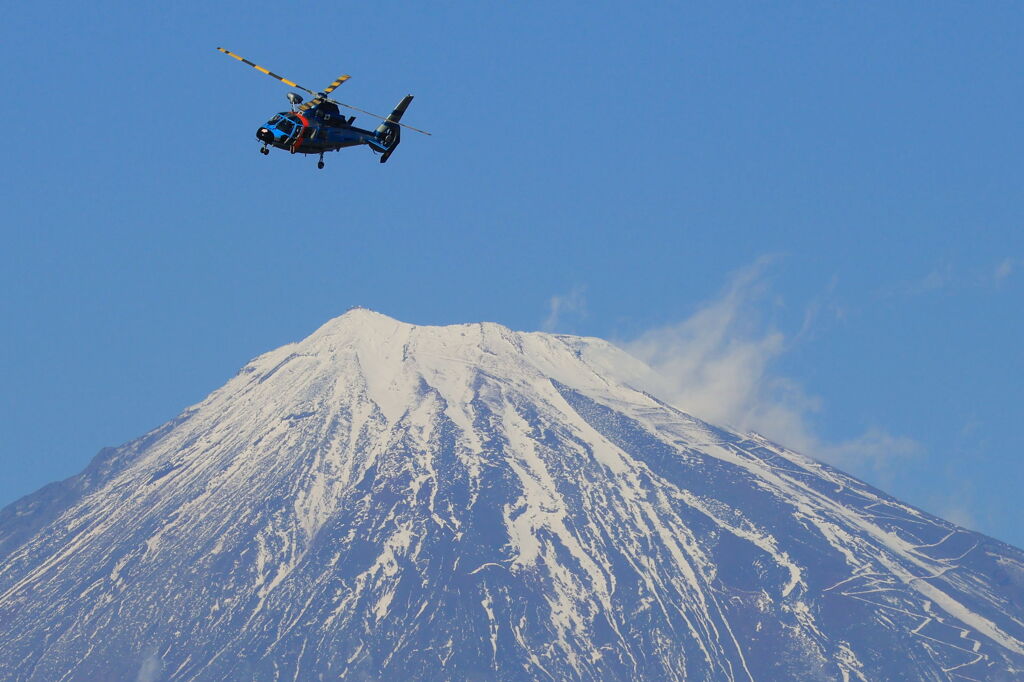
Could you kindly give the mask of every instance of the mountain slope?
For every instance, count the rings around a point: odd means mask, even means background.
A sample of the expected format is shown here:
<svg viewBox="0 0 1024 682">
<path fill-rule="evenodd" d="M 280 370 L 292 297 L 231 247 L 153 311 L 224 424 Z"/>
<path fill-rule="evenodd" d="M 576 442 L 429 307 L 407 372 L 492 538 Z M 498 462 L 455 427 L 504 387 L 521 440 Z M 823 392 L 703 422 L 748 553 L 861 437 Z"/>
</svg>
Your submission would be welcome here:
<svg viewBox="0 0 1024 682">
<path fill-rule="evenodd" d="M 594 339 L 515 332 L 494 324 L 418 328 L 360 308 L 330 322 L 306 339 L 256 358 L 209 398 L 140 440 L 101 453 L 82 475 L 39 491 L 0 512 L 0 678 L 17 680 L 98 679 L 424 679 L 881 680 L 1019 679 L 1024 676 L 1024 552 L 905 506 L 847 475 L 756 437 L 710 426 L 634 388 L 649 370 L 610 344 Z"/>
</svg>

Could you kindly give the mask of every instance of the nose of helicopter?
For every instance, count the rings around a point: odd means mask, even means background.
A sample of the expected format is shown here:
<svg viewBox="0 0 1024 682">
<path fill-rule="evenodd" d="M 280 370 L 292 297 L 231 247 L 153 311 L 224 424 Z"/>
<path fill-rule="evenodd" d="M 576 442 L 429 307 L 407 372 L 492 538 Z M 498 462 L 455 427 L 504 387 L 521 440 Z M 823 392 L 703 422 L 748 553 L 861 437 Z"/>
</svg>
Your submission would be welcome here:
<svg viewBox="0 0 1024 682">
<path fill-rule="evenodd" d="M 256 135 L 257 139 L 265 143 L 270 143 L 274 141 L 274 135 L 269 129 L 265 127 L 260 127 L 257 131 Z"/>
</svg>

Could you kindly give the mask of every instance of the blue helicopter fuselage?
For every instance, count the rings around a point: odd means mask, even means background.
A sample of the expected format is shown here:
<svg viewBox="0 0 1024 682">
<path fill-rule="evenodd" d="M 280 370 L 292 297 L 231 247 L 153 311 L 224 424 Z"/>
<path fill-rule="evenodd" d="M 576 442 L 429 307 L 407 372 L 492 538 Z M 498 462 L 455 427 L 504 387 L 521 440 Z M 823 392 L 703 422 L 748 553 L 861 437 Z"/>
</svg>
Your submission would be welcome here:
<svg viewBox="0 0 1024 682">
<path fill-rule="evenodd" d="M 294 153 L 317 154 L 363 144 L 369 145 L 375 152 L 387 152 L 385 142 L 378 132 L 366 130 L 353 126 L 354 117 L 348 118 L 341 114 L 337 107 L 329 102 L 320 102 L 309 109 L 278 113 L 257 130 L 256 138 L 268 145 Z"/>
</svg>

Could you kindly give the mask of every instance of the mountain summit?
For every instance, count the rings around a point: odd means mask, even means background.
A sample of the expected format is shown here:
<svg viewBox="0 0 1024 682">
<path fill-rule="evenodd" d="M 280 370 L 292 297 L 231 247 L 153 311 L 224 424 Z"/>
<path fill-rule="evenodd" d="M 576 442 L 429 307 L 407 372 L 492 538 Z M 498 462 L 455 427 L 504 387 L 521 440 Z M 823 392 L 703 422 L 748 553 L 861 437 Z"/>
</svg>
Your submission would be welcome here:
<svg viewBox="0 0 1024 682">
<path fill-rule="evenodd" d="M 493 323 L 432 327 L 410 325 L 358 308 L 329 322 L 306 339 L 257 357 L 209 397 L 138 440 L 102 451 L 83 473 L 30 495 L 0 511 L 0 678 L 12 680 L 364 680 L 1018 680 L 1024 678 L 1024 552 L 916 510 L 830 467 L 753 436 L 711 426 L 639 390 L 651 370 L 613 345 L 597 339 L 513 331 Z"/>
</svg>

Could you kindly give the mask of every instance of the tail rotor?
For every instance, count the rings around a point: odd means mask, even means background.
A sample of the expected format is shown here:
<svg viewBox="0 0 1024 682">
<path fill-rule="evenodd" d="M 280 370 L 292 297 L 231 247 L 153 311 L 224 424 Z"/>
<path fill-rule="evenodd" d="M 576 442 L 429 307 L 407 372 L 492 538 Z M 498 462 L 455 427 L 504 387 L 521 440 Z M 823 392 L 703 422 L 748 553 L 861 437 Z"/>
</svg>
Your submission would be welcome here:
<svg viewBox="0 0 1024 682">
<path fill-rule="evenodd" d="M 411 94 L 404 97 L 390 114 L 378 127 L 375 132 L 380 143 L 385 150 L 380 159 L 380 163 L 385 163 L 401 141 L 401 127 L 400 120 L 413 99 Z"/>
</svg>

